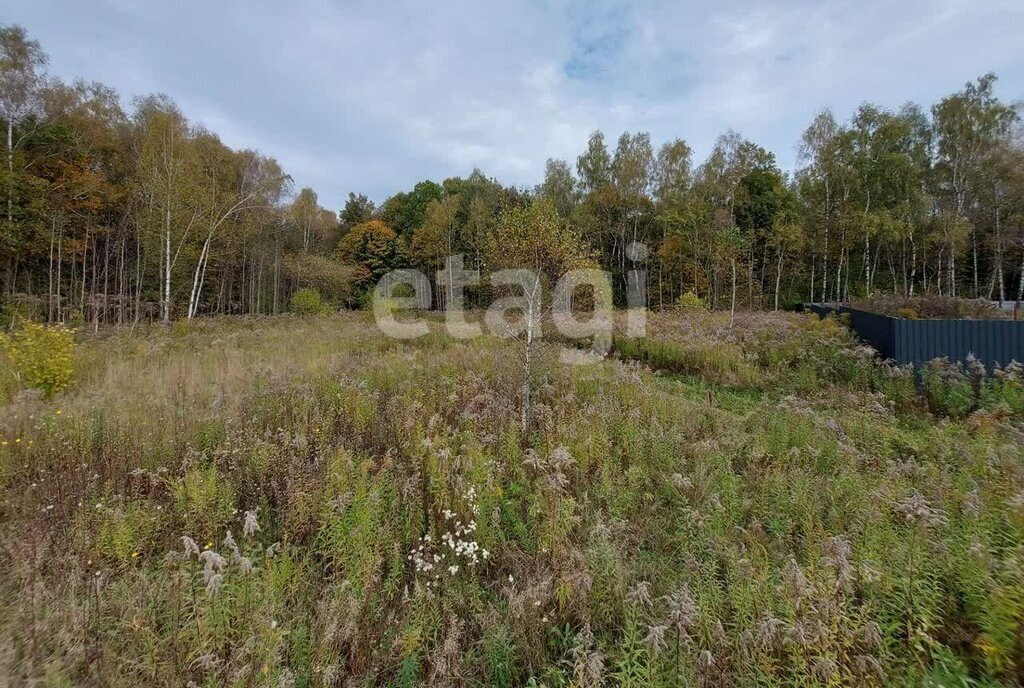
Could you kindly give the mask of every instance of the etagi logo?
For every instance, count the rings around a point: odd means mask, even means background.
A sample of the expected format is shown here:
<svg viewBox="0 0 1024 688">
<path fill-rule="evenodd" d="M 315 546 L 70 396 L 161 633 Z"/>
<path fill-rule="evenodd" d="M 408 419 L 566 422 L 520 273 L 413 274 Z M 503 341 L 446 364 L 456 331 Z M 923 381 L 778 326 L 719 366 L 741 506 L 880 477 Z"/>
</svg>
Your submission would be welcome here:
<svg viewBox="0 0 1024 688">
<path fill-rule="evenodd" d="M 516 338 L 528 348 L 543 338 L 543 328 L 550 324 L 562 338 L 577 342 L 590 341 L 589 349 L 564 346 L 559 357 L 566 364 L 586 364 L 601 360 L 610 351 L 615 323 L 611 273 L 597 269 L 575 269 L 562 274 L 555 282 L 551 296 L 546 294 L 542 275 L 537 271 L 525 268 L 500 270 L 489 274 L 489 284 L 498 295 L 483 314 L 482 323 L 466 319 L 465 288 L 482 285 L 479 271 L 465 269 L 463 255 L 451 255 L 446 259 L 445 268 L 436 274 L 436 284 L 444 298 L 445 329 L 452 338 L 471 339 L 487 333 L 502 338 Z M 414 311 L 431 309 L 433 301 L 431 282 L 423 272 L 413 269 L 398 269 L 385 274 L 378 282 L 373 293 L 373 313 L 378 327 L 388 337 L 407 340 L 427 335 L 429 327 L 424 318 L 409 317 Z M 626 272 L 627 309 L 624 316 L 626 337 L 638 337 L 646 334 L 646 269 L 634 268 Z M 627 247 L 626 256 L 634 263 L 643 263 L 648 257 L 647 247 L 635 241 Z"/>
</svg>

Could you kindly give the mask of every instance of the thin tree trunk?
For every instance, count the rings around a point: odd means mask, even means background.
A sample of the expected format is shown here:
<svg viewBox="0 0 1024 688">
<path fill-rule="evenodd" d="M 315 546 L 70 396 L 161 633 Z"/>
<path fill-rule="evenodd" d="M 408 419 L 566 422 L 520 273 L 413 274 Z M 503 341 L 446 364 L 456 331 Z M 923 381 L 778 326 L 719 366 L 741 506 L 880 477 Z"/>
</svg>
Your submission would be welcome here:
<svg viewBox="0 0 1024 688">
<path fill-rule="evenodd" d="M 732 258 L 731 262 L 732 284 L 731 297 L 730 318 L 729 323 L 730 329 L 733 327 L 735 318 L 737 285 L 737 272 L 736 259 Z"/>
<path fill-rule="evenodd" d="M 995 215 L 995 237 L 996 253 L 995 268 L 997 276 L 999 299 L 1000 307 L 1005 299 L 1005 292 L 1003 272 L 1003 249 L 1001 235 L 1000 209 L 997 204 Z"/>
<path fill-rule="evenodd" d="M 13 203 L 14 187 L 13 164 L 13 117 L 8 117 L 7 126 L 7 167 L 8 171 L 7 216 L 7 223 L 9 229 L 13 226 Z"/>
<path fill-rule="evenodd" d="M 778 255 L 777 270 L 775 287 L 774 310 L 779 311 L 779 298 L 783 261 L 783 252 L 780 248 Z"/>
<path fill-rule="evenodd" d="M 911 248 L 911 262 L 909 283 L 907 292 L 910 297 L 913 297 L 914 293 L 917 264 L 917 246 L 911 234 L 910 238 Z"/>
<path fill-rule="evenodd" d="M 53 323 L 53 316 L 54 304 L 53 300 L 54 290 L 54 253 L 56 236 L 56 216 L 51 219 L 51 232 L 49 252 L 48 280 L 47 297 L 47 322 Z"/>
<path fill-rule="evenodd" d="M 165 324 L 169 323 L 170 317 L 170 299 L 171 277 L 171 212 L 170 205 L 168 200 L 165 210 L 164 245 L 164 257 L 163 261 L 164 271 L 164 282 L 161 319 Z"/>
</svg>

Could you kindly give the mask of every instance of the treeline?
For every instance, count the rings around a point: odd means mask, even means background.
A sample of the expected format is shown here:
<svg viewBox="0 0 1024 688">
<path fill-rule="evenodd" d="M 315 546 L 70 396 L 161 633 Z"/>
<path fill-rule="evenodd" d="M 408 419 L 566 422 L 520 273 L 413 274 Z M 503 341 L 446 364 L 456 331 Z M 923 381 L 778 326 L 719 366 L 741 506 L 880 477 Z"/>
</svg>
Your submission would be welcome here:
<svg viewBox="0 0 1024 688">
<path fill-rule="evenodd" d="M 772 153 L 732 131 L 720 136 L 706 160 L 696 165 L 690 146 L 679 138 L 655 148 L 648 133 L 622 133 L 612 149 L 598 130 L 574 163 L 548 159 L 543 182 L 529 196 L 550 199 L 563 221 L 583 237 L 603 267 L 612 272 L 617 302 L 624 303 L 628 270 L 647 269 L 649 304 L 658 307 L 696 297 L 712 308 L 774 308 L 800 301 L 844 301 L 881 292 L 910 296 L 929 294 L 1003 300 L 1024 299 L 1024 148 L 1018 106 L 1003 103 L 993 94 L 994 75 L 985 75 L 927 110 L 910 103 L 893 112 L 865 103 L 844 123 L 826 109 L 816 116 L 800 138 L 798 168 L 791 176 L 780 170 Z M 376 215 L 411 248 L 408 258 L 414 265 L 431 268 L 447 252 L 479 256 L 480 235 L 488 232 L 503 193 L 476 172 L 469 180 L 448 180 L 441 185 L 425 182 L 386 201 Z M 649 249 L 646 261 L 634 245 L 637 241 Z M 514 194 L 506 192 L 504 202 L 515 202 Z"/>
<path fill-rule="evenodd" d="M 114 91 L 98 83 L 64 84 L 45 75 L 46 53 L 18 26 L 0 28 L 0 112 L 7 134 L 0 192 L 0 250 L 3 309 L 41 319 L 99 324 L 193 317 L 202 314 L 281 313 L 298 287 L 313 287 L 334 304 L 356 306 L 379 277 L 392 268 L 412 266 L 436 273 L 450 254 L 464 254 L 466 266 L 486 272 L 502 214 L 544 199 L 545 205 L 611 274 L 617 301 L 624 304 L 627 275 L 634 268 L 648 271 L 648 302 L 656 308 L 698 299 L 713 308 L 777 308 L 798 301 L 846 300 L 879 292 L 1012 299 L 1024 297 L 1024 150 L 1018 108 L 995 97 L 993 75 L 984 76 L 928 109 L 910 103 L 895 111 L 864 104 L 844 122 L 826 110 L 813 119 L 800 140 L 798 169 L 790 175 L 780 170 L 772 153 L 731 131 L 719 137 L 707 159 L 698 164 L 689 145 L 679 138 L 656 147 L 647 133 L 623 133 L 613 146 L 597 131 L 575 162 L 548 160 L 542 183 L 532 190 L 508 187 L 476 170 L 466 178 L 422 182 L 377 204 L 352 192 L 339 214 L 321 207 L 312 189 L 296 191 L 277 162 L 254 151 L 235 151 L 193 123 L 165 95 L 138 98 L 126 109 Z"/>
<path fill-rule="evenodd" d="M 468 178 L 421 183 L 374 208 L 364 197 L 351 195 L 342 215 L 341 259 L 358 264 L 365 287 L 390 268 L 410 265 L 436 272 L 449 254 L 466 254 L 471 265 L 487 270 L 484 238 L 493 234 L 502 210 L 544 197 L 613 277 L 617 303 L 624 304 L 628 271 L 639 268 L 648 271 L 648 302 L 655 307 L 671 306 L 684 296 L 713 308 L 776 308 L 801 301 L 842 301 L 883 292 L 907 296 L 936 295 L 1005 300 L 1024 299 L 1024 147 L 1018 107 L 998 100 L 993 91 L 995 76 L 985 75 L 927 110 L 910 103 L 893 112 L 865 103 L 844 123 L 827 110 L 817 115 L 801 136 L 798 168 L 791 176 L 780 170 L 772 153 L 730 130 L 718 139 L 706 160 L 697 165 L 690 146 L 680 138 L 655 147 L 647 133 L 622 133 L 613 148 L 597 130 L 575 162 L 548 159 L 542 184 L 527 192 L 504 187 L 476 171 Z"/>
<path fill-rule="evenodd" d="M 126 110 L 115 92 L 102 84 L 79 81 L 69 84 L 45 76 L 46 54 L 19 26 L 0 27 L 0 113 L 6 133 L 5 158 L 0 180 L 0 279 L 4 320 L 15 314 L 37 319 L 87 324 L 130 323 L 143 319 L 191 318 L 199 314 L 272 313 L 285 309 L 290 291 L 310 275 L 342 284 L 345 270 L 335 262 L 316 258 L 333 245 L 338 227 L 336 214 L 321 207 L 312 189 L 293 193 L 291 180 L 274 159 L 249 150 L 231 150 L 212 132 L 190 123 L 174 102 L 162 94 L 136 98 Z"/>
</svg>

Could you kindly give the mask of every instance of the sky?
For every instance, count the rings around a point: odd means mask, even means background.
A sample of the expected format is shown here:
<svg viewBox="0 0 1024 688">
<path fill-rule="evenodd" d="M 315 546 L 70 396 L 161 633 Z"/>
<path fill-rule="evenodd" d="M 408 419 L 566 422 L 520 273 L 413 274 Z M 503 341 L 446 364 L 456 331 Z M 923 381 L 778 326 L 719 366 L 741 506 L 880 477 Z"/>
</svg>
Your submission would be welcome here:
<svg viewBox="0 0 1024 688">
<path fill-rule="evenodd" d="M 379 201 L 422 180 L 468 175 L 475 167 L 509 185 L 532 186 L 541 181 L 546 158 L 563 158 L 574 163 L 592 130 L 601 129 L 611 145 L 622 131 L 649 131 L 655 145 L 679 137 L 692 145 L 698 163 L 729 127 L 774 152 L 782 169 L 793 169 L 800 133 L 824 106 L 845 120 L 862 101 L 895 108 L 909 100 L 928 106 L 987 71 L 998 74 L 997 95 L 1010 102 L 1024 99 L 1024 0 L 825 0 L 693 2 L 682 0 L 516 2 L 413 0 L 264 2 L 256 0 L 0 0 L 0 23 L 19 23 L 48 51 L 53 76 L 101 81 L 117 89 L 127 104 L 135 96 L 157 92 L 169 94 L 192 120 L 218 133 L 228 146 L 256 149 L 279 160 L 298 188 L 312 186 L 325 207 L 339 210 L 350 190 Z"/>
</svg>

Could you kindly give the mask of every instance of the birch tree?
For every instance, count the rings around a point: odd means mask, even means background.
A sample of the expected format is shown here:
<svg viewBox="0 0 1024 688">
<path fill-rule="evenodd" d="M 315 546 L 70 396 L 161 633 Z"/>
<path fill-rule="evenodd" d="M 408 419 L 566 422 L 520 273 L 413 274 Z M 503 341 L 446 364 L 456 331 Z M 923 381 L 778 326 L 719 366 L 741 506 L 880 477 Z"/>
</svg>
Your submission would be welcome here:
<svg viewBox="0 0 1024 688">
<path fill-rule="evenodd" d="M 517 297 L 507 297 L 488 312 L 490 331 L 504 330 L 519 342 L 522 362 L 522 381 L 520 391 L 520 424 L 524 439 L 530 425 L 536 361 L 535 354 L 543 315 L 551 300 L 545 300 L 545 289 L 549 289 L 561 275 L 572 269 L 592 267 L 592 262 L 579 235 L 574 232 L 560 218 L 553 202 L 547 199 L 538 199 L 526 208 L 512 207 L 500 214 L 486 248 L 487 267 L 500 271 L 492 275 L 492 284 L 510 286 L 522 293 Z M 522 319 L 513 326 L 505 320 L 505 313 L 516 308 L 522 312 Z"/>
</svg>

